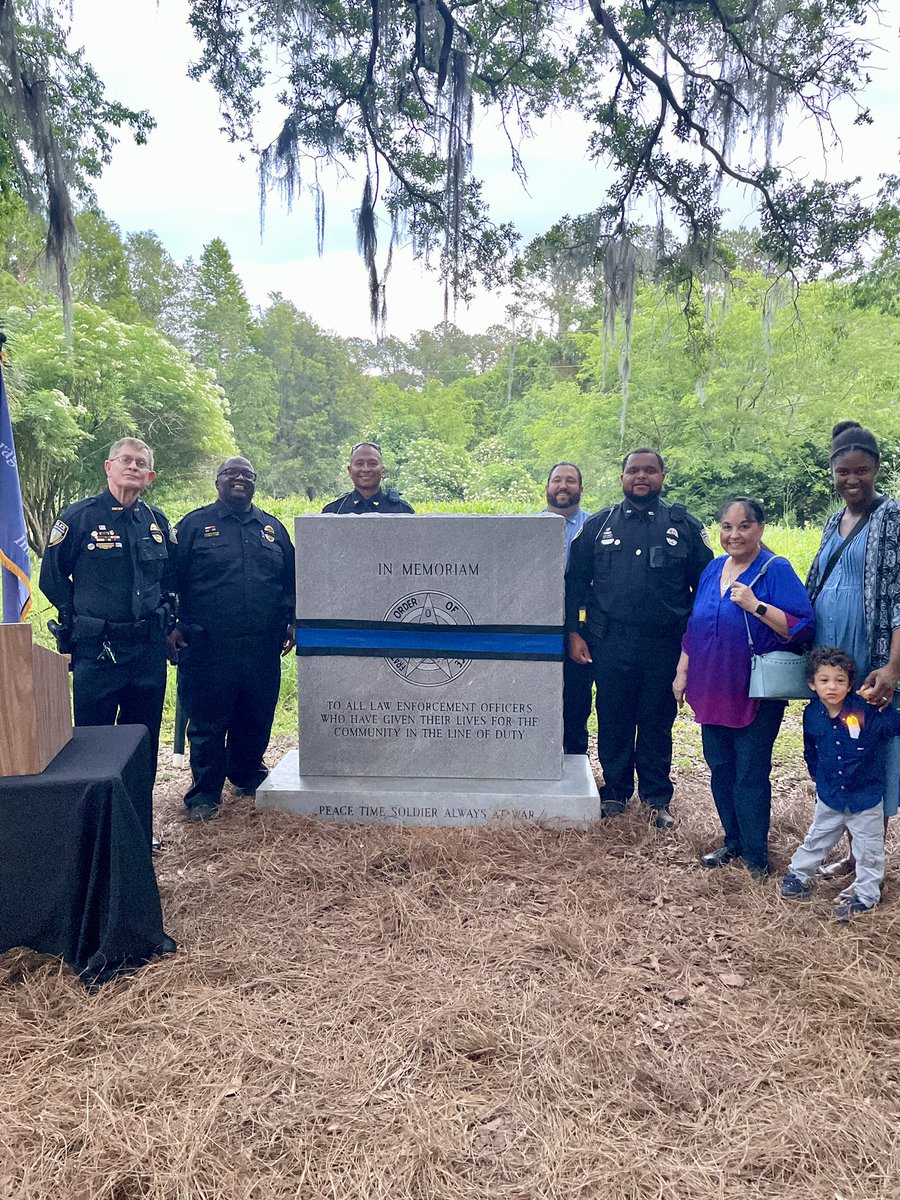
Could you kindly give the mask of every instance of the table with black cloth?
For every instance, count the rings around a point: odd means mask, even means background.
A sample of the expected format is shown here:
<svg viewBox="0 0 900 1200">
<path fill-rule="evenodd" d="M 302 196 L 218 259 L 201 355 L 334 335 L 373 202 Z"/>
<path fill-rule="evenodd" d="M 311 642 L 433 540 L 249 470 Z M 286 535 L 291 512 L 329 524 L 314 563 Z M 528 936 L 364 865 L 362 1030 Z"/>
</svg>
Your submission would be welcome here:
<svg viewBox="0 0 900 1200">
<path fill-rule="evenodd" d="M 73 738 L 40 775 L 0 778 L 0 953 L 17 946 L 62 957 L 88 985 L 98 985 L 120 973 L 134 969 L 158 954 L 174 952 L 176 944 L 164 934 L 160 901 L 151 855 L 152 817 L 152 778 L 149 734 L 143 726 L 75 727 Z"/>
</svg>

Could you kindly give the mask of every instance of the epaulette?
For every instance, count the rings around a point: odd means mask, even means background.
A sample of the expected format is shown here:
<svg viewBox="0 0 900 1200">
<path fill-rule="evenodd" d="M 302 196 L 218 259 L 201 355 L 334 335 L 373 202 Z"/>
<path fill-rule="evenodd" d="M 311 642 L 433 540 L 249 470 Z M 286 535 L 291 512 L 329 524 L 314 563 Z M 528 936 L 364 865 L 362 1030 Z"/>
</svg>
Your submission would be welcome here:
<svg viewBox="0 0 900 1200">
<path fill-rule="evenodd" d="M 670 516 L 675 520 L 683 520 L 690 515 L 684 505 L 680 503 L 676 503 L 668 505 L 668 507 Z"/>
<path fill-rule="evenodd" d="M 72 516 L 74 513 L 79 512 L 101 498 L 102 494 L 100 495 L 90 496 L 74 502 L 67 506 L 60 515 L 61 518 L 67 515 Z"/>
</svg>

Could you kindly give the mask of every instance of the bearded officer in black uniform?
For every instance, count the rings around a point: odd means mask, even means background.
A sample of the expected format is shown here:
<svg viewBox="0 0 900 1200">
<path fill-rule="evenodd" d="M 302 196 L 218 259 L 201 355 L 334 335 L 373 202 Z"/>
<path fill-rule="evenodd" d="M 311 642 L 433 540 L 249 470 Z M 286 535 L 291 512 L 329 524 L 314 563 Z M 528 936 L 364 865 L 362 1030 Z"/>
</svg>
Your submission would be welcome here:
<svg viewBox="0 0 900 1200">
<path fill-rule="evenodd" d="M 672 689 L 682 638 L 702 570 L 712 557 L 704 527 L 679 504 L 669 505 L 660 498 L 666 475 L 662 457 L 654 450 L 639 448 L 623 459 L 621 482 L 625 500 L 590 517 L 572 543 L 566 577 L 566 624 L 569 654 L 576 663 L 592 663 L 597 687 L 598 755 L 603 771 L 602 816 L 621 814 L 634 791 L 636 772 L 640 799 L 652 810 L 657 828 L 670 828 L 675 823 L 668 807 L 674 790 L 671 780 L 672 728 L 677 711 Z M 587 616 L 583 637 L 579 631 L 579 610 L 585 607 Z"/>
<path fill-rule="evenodd" d="M 400 497 L 399 492 L 392 488 L 385 492 L 381 488 L 386 473 L 380 448 L 377 443 L 363 442 L 352 447 L 349 464 L 347 470 L 354 485 L 354 489 L 323 507 L 322 512 L 341 515 L 372 513 L 389 514 L 414 514 L 414 508 Z"/>
<path fill-rule="evenodd" d="M 41 566 L 40 589 L 60 613 L 57 637 L 61 650 L 72 653 L 75 725 L 142 724 L 151 732 L 153 773 L 156 769 L 160 724 L 166 685 L 166 634 L 174 613 L 175 580 L 172 559 L 172 537 L 166 515 L 139 497 L 155 478 L 152 449 L 139 439 L 125 438 L 113 443 L 104 466 L 109 486 L 99 495 L 69 505 L 54 523 Z"/>
<path fill-rule="evenodd" d="M 184 799 L 192 821 L 206 821 L 217 815 L 226 776 L 238 795 L 253 795 L 268 773 L 262 759 L 268 746 L 281 680 L 280 657 L 292 648 L 295 601 L 294 549 L 283 523 L 253 504 L 257 475 L 248 459 L 234 456 L 222 464 L 216 476 L 217 501 L 187 514 L 178 525 L 176 559 L 179 600 L 177 625 L 170 638 L 170 649 L 179 666 L 179 698 L 188 719 L 187 729 L 193 782 Z"/>
</svg>

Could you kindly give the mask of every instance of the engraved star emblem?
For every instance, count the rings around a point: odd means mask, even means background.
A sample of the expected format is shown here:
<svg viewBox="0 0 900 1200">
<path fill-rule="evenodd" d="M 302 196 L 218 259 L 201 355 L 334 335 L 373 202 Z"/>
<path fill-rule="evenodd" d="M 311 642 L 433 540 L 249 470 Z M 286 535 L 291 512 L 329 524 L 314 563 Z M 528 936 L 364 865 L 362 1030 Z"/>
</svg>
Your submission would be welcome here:
<svg viewBox="0 0 900 1200">
<path fill-rule="evenodd" d="M 442 622 L 437 616 L 433 599 L 430 594 L 426 594 L 421 609 L 412 616 L 408 623 L 414 623 L 422 625 L 439 625 L 448 623 L 446 617 Z M 404 673 L 406 677 L 419 668 L 431 666 L 439 671 L 448 679 L 452 678 L 453 674 L 447 659 L 421 658 L 410 660 Z"/>
</svg>

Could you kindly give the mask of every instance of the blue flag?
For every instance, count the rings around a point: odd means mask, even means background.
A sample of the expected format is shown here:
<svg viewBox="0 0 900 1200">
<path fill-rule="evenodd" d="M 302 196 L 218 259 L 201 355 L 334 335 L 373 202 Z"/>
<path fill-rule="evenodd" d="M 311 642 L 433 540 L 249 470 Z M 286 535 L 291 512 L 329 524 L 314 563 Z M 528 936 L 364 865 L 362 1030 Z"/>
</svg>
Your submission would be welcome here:
<svg viewBox="0 0 900 1200">
<path fill-rule="evenodd" d="M 2 578 L 2 615 L 4 623 L 15 623 L 25 620 L 31 607 L 30 563 L 19 477 L 14 445 L 9 405 L 0 367 L 0 574 Z"/>
</svg>

